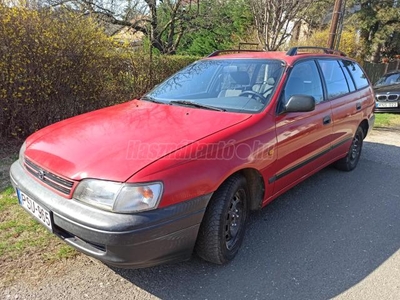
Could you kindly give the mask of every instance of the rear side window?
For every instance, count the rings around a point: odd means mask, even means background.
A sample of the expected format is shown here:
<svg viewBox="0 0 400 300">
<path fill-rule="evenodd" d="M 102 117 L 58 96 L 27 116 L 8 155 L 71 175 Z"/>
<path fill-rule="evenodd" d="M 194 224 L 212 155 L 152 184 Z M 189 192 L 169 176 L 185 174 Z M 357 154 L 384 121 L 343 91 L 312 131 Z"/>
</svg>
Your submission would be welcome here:
<svg viewBox="0 0 400 300">
<path fill-rule="evenodd" d="M 348 93 L 349 93 L 349 90 L 345 76 L 340 67 L 338 61 L 334 60 L 317 60 L 321 68 L 326 85 L 328 99 L 332 99 Z"/>
<path fill-rule="evenodd" d="M 357 63 L 350 61 L 345 61 L 347 60 L 343 61 L 343 62 L 353 78 L 357 89 L 360 89 L 368 86 L 369 84 L 368 80 L 365 74 L 362 69 L 361 69 Z"/>
</svg>

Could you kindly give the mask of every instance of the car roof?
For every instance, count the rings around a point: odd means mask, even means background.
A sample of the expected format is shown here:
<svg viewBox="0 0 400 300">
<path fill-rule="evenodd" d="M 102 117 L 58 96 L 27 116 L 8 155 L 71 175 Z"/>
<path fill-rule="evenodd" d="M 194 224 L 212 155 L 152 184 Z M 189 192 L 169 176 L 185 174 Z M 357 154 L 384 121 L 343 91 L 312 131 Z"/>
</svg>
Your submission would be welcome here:
<svg viewBox="0 0 400 300">
<path fill-rule="evenodd" d="M 242 50 L 227 50 L 217 51 L 213 53 L 205 59 L 209 60 L 222 59 L 274 59 L 283 61 L 289 65 L 293 65 L 297 61 L 304 58 L 345 58 L 345 54 L 342 52 L 330 49 L 319 47 L 292 47 L 288 52 L 282 51 L 268 51 L 248 50 L 250 51 Z M 298 50 L 302 50 L 304 49 L 313 49 L 322 50 L 325 52 L 336 52 L 334 53 L 322 53 L 298 52 Z"/>
</svg>

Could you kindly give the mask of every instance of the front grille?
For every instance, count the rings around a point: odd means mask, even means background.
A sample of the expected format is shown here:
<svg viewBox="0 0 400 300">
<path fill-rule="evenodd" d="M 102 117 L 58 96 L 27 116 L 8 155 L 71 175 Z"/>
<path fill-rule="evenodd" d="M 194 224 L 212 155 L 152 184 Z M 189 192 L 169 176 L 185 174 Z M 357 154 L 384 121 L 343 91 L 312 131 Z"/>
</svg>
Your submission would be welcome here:
<svg viewBox="0 0 400 300">
<path fill-rule="evenodd" d="M 399 94 L 389 94 L 387 95 L 377 95 L 376 98 L 378 101 L 397 101 L 399 98 Z"/>
<path fill-rule="evenodd" d="M 37 165 L 31 161 L 29 159 L 25 158 L 24 164 L 27 170 L 34 176 L 40 180 L 40 181 L 65 195 L 70 195 L 74 182 L 61 177 L 41 168 Z"/>
</svg>

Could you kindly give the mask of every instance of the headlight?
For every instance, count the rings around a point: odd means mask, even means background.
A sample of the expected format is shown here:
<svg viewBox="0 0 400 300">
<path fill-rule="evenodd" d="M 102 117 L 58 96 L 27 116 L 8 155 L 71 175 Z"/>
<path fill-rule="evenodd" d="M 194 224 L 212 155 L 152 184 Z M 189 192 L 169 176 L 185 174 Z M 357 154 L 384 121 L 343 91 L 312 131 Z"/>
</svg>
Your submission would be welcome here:
<svg viewBox="0 0 400 300">
<path fill-rule="evenodd" d="M 139 184 L 121 183 L 92 179 L 86 179 L 79 183 L 74 193 L 73 197 L 77 200 L 81 201 L 100 208 L 106 210 L 123 213 L 129 213 L 150 210 L 157 208 L 163 191 L 163 185 L 159 182 L 144 184 Z"/>
<path fill-rule="evenodd" d="M 22 166 L 24 163 L 24 155 L 26 148 L 26 142 L 24 142 L 20 149 L 19 154 L 19 161 Z"/>
</svg>

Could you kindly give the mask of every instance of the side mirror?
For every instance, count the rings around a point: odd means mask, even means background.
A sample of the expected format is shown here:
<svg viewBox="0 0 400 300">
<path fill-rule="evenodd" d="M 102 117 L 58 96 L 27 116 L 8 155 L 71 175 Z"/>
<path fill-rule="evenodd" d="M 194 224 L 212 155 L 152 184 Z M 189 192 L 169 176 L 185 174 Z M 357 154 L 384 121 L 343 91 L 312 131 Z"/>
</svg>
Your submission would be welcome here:
<svg viewBox="0 0 400 300">
<path fill-rule="evenodd" d="M 284 107 L 283 113 L 284 112 L 305 112 L 314 111 L 316 102 L 314 97 L 313 96 L 305 95 L 293 95 L 288 101 Z"/>
</svg>

